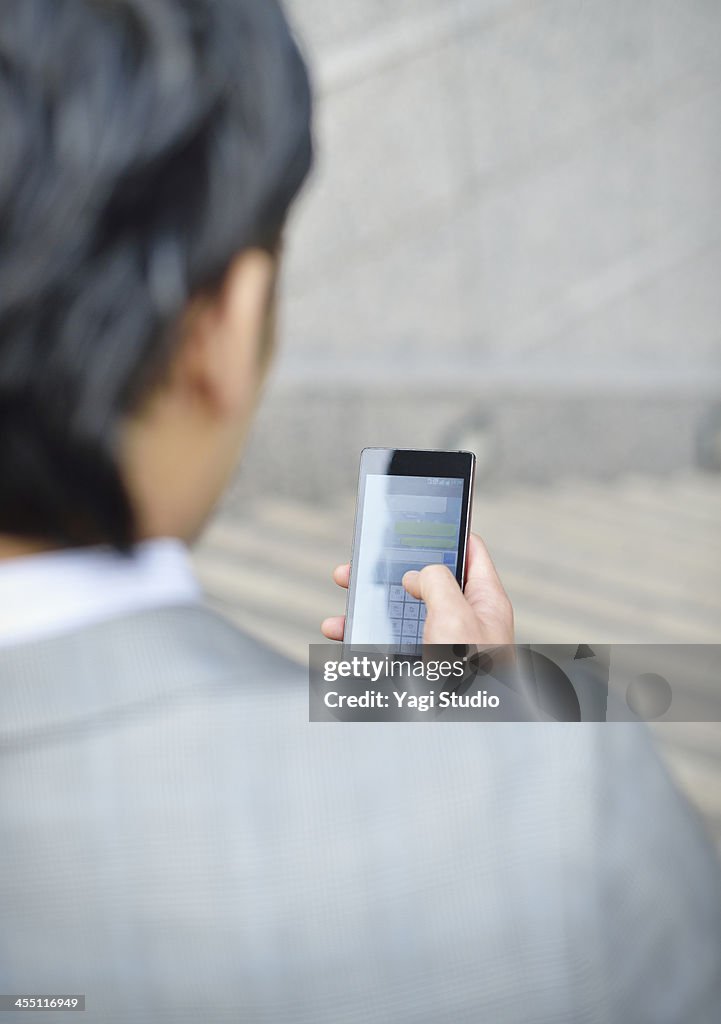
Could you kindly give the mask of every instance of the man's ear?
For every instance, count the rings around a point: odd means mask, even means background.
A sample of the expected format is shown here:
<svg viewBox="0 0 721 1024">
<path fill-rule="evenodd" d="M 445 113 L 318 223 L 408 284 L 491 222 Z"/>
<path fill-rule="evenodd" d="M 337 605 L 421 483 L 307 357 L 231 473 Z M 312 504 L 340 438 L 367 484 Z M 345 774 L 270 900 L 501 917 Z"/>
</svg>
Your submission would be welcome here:
<svg viewBox="0 0 721 1024">
<path fill-rule="evenodd" d="M 265 333 L 269 301 L 276 275 L 276 260 L 264 250 L 254 249 L 241 253 L 233 261 L 217 291 L 198 296 L 191 302 L 183 318 L 182 339 L 171 376 L 171 386 L 179 396 L 200 406 L 211 416 L 226 419 L 235 418 L 254 402 L 256 392 L 260 384 L 260 350 Z"/>
</svg>

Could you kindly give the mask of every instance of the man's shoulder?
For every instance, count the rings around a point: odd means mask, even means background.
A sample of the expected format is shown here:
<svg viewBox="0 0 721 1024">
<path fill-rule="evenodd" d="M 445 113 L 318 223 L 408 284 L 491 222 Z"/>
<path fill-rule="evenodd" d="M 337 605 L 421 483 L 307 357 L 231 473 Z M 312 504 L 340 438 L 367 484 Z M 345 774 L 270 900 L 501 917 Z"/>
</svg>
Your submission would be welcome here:
<svg viewBox="0 0 721 1024">
<path fill-rule="evenodd" d="M 74 631 L 0 649 L 0 704 L 3 724 L 0 732 L 5 740 L 57 728 L 64 723 L 115 714 L 128 707 L 156 706 L 175 699 L 178 694 L 229 687 L 248 694 L 266 687 L 280 692 L 298 691 L 303 680 L 299 666 L 241 630 L 224 617 L 200 603 L 165 607 L 114 618 Z"/>
<path fill-rule="evenodd" d="M 223 615 L 204 604 L 195 604 L 163 608 L 108 624 L 102 642 L 107 642 L 112 634 L 115 642 L 123 643 L 127 636 L 149 659 L 161 658 L 166 667 L 166 676 L 198 675 L 213 679 L 242 675 L 251 679 L 258 673 L 271 673 L 279 680 L 291 679 L 295 682 L 301 673 L 300 667 L 277 650 L 257 639 Z"/>
</svg>

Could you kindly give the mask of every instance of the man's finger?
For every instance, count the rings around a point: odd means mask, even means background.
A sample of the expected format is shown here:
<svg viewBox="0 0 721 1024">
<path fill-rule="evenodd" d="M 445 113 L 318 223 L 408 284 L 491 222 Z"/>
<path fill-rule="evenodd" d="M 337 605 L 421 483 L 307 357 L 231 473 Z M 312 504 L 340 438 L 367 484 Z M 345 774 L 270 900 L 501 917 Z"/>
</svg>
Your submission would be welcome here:
<svg viewBox="0 0 721 1024">
<path fill-rule="evenodd" d="M 455 578 L 447 567 L 439 564 L 426 565 L 421 571 L 411 570 L 404 574 L 402 582 L 404 587 L 411 596 L 424 601 L 430 610 L 434 608 L 441 609 L 444 604 L 462 599 L 461 591 Z"/>
<path fill-rule="evenodd" d="M 469 562 L 464 594 L 470 606 L 479 617 L 486 617 L 491 613 L 500 611 L 503 618 L 512 618 L 512 610 L 510 610 L 510 602 L 487 549 L 480 537 L 472 535 L 469 540 Z"/>
<path fill-rule="evenodd" d="M 344 589 L 348 589 L 350 574 L 350 563 L 344 563 L 346 564 L 338 565 L 333 571 L 333 579 L 336 584 Z"/>
<path fill-rule="evenodd" d="M 321 625 L 321 633 L 328 639 L 342 642 L 343 638 L 345 625 L 345 616 L 334 616 L 324 619 Z"/>
<path fill-rule="evenodd" d="M 473 579 L 482 579 L 487 582 L 496 583 L 502 587 L 502 585 L 494 564 L 483 540 L 478 534 L 471 533 L 469 537 L 467 560 L 466 580 L 467 584 Z"/>
</svg>

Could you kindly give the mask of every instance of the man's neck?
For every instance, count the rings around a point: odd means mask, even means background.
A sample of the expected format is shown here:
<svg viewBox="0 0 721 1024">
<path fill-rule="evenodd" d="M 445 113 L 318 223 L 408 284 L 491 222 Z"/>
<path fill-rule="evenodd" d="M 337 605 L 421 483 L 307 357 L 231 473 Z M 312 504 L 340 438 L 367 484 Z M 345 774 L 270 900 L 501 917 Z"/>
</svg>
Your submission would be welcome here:
<svg viewBox="0 0 721 1024">
<path fill-rule="evenodd" d="M 56 550 L 58 546 L 46 540 L 17 537 L 12 535 L 0 534 L 0 562 L 10 559 Z"/>
</svg>

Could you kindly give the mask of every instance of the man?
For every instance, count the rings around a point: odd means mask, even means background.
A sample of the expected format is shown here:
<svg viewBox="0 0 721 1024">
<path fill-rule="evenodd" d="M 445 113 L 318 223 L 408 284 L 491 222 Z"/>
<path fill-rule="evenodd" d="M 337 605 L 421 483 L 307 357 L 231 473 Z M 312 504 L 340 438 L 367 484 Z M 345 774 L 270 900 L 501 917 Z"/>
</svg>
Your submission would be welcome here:
<svg viewBox="0 0 721 1024">
<path fill-rule="evenodd" d="M 310 166 L 310 100 L 304 66 L 279 9 L 264 0 L 3 0 L 0 34 L 0 991 L 30 996 L 86 993 L 88 1021 L 509 1022 L 711 1022 L 719 1019 L 721 901 L 716 860 L 699 824 L 662 769 L 643 734 L 630 725 L 587 731 L 564 725 L 310 726 L 304 674 L 203 607 L 185 555 L 233 471 L 270 358 L 280 237 L 286 213 Z M 465 597 L 443 569 L 425 570 L 406 585 L 428 603 L 428 641 L 508 643 L 513 637 L 511 607 L 482 544 L 475 541 Z M 325 632 L 338 637 L 342 622 L 328 619 Z"/>
</svg>

